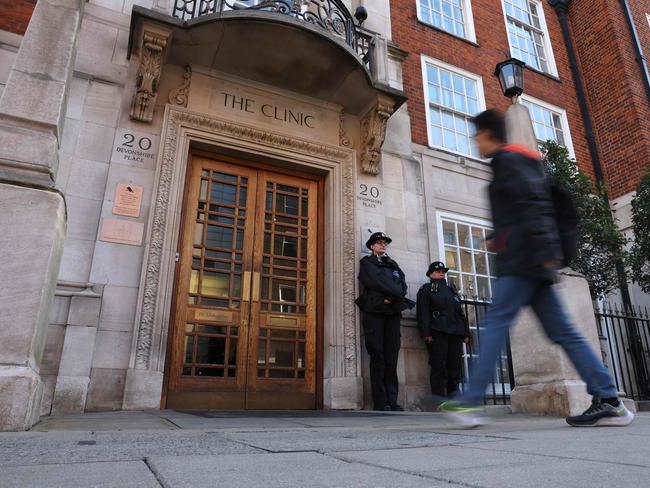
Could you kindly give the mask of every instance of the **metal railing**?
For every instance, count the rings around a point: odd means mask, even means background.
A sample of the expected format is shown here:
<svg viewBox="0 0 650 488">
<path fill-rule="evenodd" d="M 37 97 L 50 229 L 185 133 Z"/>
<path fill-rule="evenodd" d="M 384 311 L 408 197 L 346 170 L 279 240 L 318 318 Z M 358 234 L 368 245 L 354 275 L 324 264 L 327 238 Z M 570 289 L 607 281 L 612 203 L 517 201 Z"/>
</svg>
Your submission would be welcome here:
<svg viewBox="0 0 650 488">
<path fill-rule="evenodd" d="M 604 304 L 595 310 L 604 362 L 611 372 L 619 392 L 624 392 L 627 397 L 639 401 L 650 401 L 650 316 L 648 310 L 636 307 L 626 310 L 618 305 Z"/>
<path fill-rule="evenodd" d="M 471 378 L 473 369 L 476 365 L 479 356 L 481 336 L 484 329 L 481 325 L 483 321 L 490 302 L 463 298 L 461 302 L 463 309 L 468 320 L 473 337 L 469 344 L 464 346 L 463 357 L 463 377 L 461 388 L 463 389 Z M 496 405 L 501 404 L 505 405 L 510 403 L 510 392 L 515 386 L 512 362 L 512 356 L 509 335 L 505 347 L 498 359 L 492 383 L 488 386 L 484 400 L 484 404 Z"/>
<path fill-rule="evenodd" d="M 319 27 L 328 33 L 342 39 L 361 57 L 365 64 L 369 64 L 373 45 L 374 33 L 356 25 L 353 17 L 345 5 L 341 0 L 175 0 L 172 16 L 183 20 L 187 20 L 206 15 L 236 10 L 254 10 L 268 12 L 290 16 L 302 21 Z"/>
</svg>

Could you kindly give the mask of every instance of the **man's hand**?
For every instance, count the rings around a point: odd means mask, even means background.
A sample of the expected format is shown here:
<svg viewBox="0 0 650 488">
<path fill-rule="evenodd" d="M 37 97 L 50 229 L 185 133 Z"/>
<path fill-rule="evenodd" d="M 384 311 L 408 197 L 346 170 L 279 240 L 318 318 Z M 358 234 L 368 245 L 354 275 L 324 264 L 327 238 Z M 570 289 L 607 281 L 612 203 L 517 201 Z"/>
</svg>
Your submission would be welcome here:
<svg viewBox="0 0 650 488">
<path fill-rule="evenodd" d="M 470 342 L 471 338 L 472 337 L 466 336 L 465 336 L 463 340 L 464 343 L 467 344 Z"/>
<path fill-rule="evenodd" d="M 388 299 L 386 297 L 383 301 L 384 304 L 387 305 L 391 303 L 392 302 Z"/>
<path fill-rule="evenodd" d="M 425 343 L 431 343 L 432 341 L 432 336 L 426 336 L 424 339 Z"/>
</svg>

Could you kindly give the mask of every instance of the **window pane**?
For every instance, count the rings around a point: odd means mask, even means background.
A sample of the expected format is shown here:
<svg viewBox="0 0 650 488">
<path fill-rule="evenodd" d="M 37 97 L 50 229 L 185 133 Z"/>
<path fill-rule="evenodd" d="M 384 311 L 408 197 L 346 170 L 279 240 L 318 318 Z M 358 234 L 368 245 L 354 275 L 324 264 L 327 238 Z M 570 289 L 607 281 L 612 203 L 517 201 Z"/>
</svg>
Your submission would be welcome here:
<svg viewBox="0 0 650 488">
<path fill-rule="evenodd" d="M 443 221 L 443 236 L 445 244 L 457 245 L 455 225 L 453 222 Z"/>
<path fill-rule="evenodd" d="M 475 280 L 474 276 L 467 274 L 462 274 L 462 288 L 465 295 L 473 298 L 477 296 L 476 289 Z"/>
<path fill-rule="evenodd" d="M 466 225 L 462 224 L 458 224 L 458 233 L 459 245 L 465 247 L 471 247 L 469 236 L 469 227 Z"/>
<path fill-rule="evenodd" d="M 476 269 L 476 273 L 486 275 L 488 274 L 487 263 L 487 253 L 478 252 L 474 254 Z"/>
<path fill-rule="evenodd" d="M 458 265 L 457 256 L 455 249 L 447 247 L 445 249 L 445 263 L 448 268 L 456 270 L 458 269 Z"/>
<path fill-rule="evenodd" d="M 442 146 L 443 144 L 442 131 L 439 127 L 435 126 L 432 126 L 431 132 L 432 140 L 432 145 L 438 146 Z"/>
<path fill-rule="evenodd" d="M 461 272 L 474 273 L 473 265 L 472 260 L 472 252 L 467 250 L 462 249 L 460 250 L 461 268 Z"/>
<path fill-rule="evenodd" d="M 483 240 L 483 232 L 481 228 L 476 227 L 472 226 L 471 230 L 472 236 L 472 248 L 475 249 L 484 249 Z"/>
</svg>

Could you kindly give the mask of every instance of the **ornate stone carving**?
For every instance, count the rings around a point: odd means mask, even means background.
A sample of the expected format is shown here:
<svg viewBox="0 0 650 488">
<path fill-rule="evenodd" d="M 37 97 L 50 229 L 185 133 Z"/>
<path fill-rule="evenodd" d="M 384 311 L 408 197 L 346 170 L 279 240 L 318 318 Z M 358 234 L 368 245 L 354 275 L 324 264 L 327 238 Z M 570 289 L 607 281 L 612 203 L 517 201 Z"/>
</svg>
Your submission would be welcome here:
<svg viewBox="0 0 650 488">
<path fill-rule="evenodd" d="M 339 116 L 339 141 L 341 146 L 347 147 L 351 147 L 351 142 L 349 137 L 345 129 L 344 120 L 345 122 L 345 113 L 342 109 Z"/>
<path fill-rule="evenodd" d="M 362 168 L 363 172 L 374 175 L 379 174 L 379 166 L 381 159 L 381 150 L 385 137 L 387 121 L 393 112 L 393 104 L 380 101 L 363 117 L 361 124 L 361 129 L 363 149 L 361 160 Z"/>
<path fill-rule="evenodd" d="M 140 63 L 136 77 L 136 91 L 133 98 L 131 106 L 130 115 L 130 119 L 146 122 L 152 122 L 154 108 L 157 97 L 165 50 L 167 45 L 169 36 L 156 33 L 145 30 L 143 33 L 142 46 L 140 52 Z"/>
<path fill-rule="evenodd" d="M 170 107 L 162 135 L 164 144 L 161 156 L 159 176 L 156 186 L 157 190 L 155 198 L 149 243 L 145 256 L 145 274 L 140 312 L 136 320 L 136 337 L 134 365 L 136 369 L 152 369 L 153 338 L 162 336 L 162 330 L 167 324 L 156 323 L 159 295 L 163 249 L 171 244 L 165 241 L 167 229 L 171 191 L 174 185 L 183 185 L 178 181 L 173 181 L 175 165 L 186 164 L 186 160 L 177 160 L 180 127 L 195 129 L 240 141 L 255 143 L 259 148 L 268 147 L 316 157 L 323 160 L 340 162 L 341 166 L 343 206 L 341 237 L 343 243 L 342 266 L 344 273 L 342 294 L 345 361 L 344 375 L 349 376 L 359 376 L 358 337 L 354 300 L 355 296 L 355 229 L 354 186 L 352 153 L 349 149 L 333 147 L 261 130 L 206 116 L 175 107 Z M 155 363 L 162 367 L 162 360 Z"/>
<path fill-rule="evenodd" d="M 188 100 L 192 74 L 191 66 L 187 65 L 185 68 L 185 71 L 183 75 L 183 80 L 182 84 L 178 87 L 170 91 L 168 100 L 170 104 L 185 107 L 187 107 Z"/>
</svg>

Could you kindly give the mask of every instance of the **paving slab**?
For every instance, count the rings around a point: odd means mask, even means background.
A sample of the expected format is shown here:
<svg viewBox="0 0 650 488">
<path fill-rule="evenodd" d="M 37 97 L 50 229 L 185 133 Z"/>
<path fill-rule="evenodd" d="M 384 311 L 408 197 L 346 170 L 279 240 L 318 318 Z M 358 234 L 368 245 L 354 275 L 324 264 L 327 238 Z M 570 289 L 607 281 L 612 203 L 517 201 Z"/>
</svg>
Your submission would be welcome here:
<svg viewBox="0 0 650 488">
<path fill-rule="evenodd" d="M 329 452 L 339 452 L 372 449 L 400 449 L 408 447 L 422 447 L 472 443 L 491 442 L 508 438 L 489 435 L 474 435 L 466 433 L 448 433 L 422 429 L 361 429 L 322 429 L 304 428 L 299 430 L 271 431 L 228 432 L 223 434 L 229 439 L 244 443 L 247 445 L 272 452 L 310 451 Z"/>
<path fill-rule="evenodd" d="M 650 471 L 646 468 L 609 463 L 602 463 L 569 459 L 548 460 L 542 463 L 505 464 L 501 466 L 482 466 L 457 470 L 436 471 L 434 476 L 456 483 L 471 486 L 486 488 L 558 487 L 567 488 L 584 488 L 633 487 L 638 488 L 648 486 Z"/>
<path fill-rule="evenodd" d="M 136 411 L 132 412 L 128 411 L 120 411 L 118 412 L 96 412 L 77 415 L 72 415 L 48 417 L 42 418 L 40 422 L 32 428 L 32 431 L 70 431 L 74 430 L 81 431 L 99 431 L 108 430 L 112 431 L 121 430 L 171 430 L 179 428 L 165 418 L 158 415 L 158 412 L 153 413 Z"/>
<path fill-rule="evenodd" d="M 189 487 L 194 488 L 213 488 L 217 487 L 238 488 L 378 488 L 423 488 L 463 486 L 413 474 L 359 464 L 346 462 L 316 453 L 270 454 L 179 457 L 150 458 L 148 462 L 163 486 L 177 488 Z"/>
<path fill-rule="evenodd" d="M 492 451 L 488 448 L 478 451 L 462 446 L 443 446 L 439 447 L 414 448 L 385 450 L 370 450 L 350 452 L 336 452 L 327 454 L 338 459 L 392 469 L 398 469 L 421 474 L 431 474 L 437 471 L 497 466 L 504 468 L 511 465 L 545 462 L 545 458 L 533 455 L 514 453 L 506 455 L 502 452 Z"/>
<path fill-rule="evenodd" d="M 140 461 L 132 462 L 112 462 L 69 464 L 57 464 L 36 466 L 8 467 L 3 467 L 0 476 L 0 488 L 117 488 L 160 488 L 161 486 L 144 462 Z"/>
<path fill-rule="evenodd" d="M 140 460 L 150 456 L 177 455 L 228 454 L 232 453 L 237 454 L 260 452 L 260 450 L 228 439 L 217 433 L 185 431 L 177 431 L 81 432 L 18 433 L 0 434 L 0 467 L 13 466 L 101 461 Z"/>
</svg>

